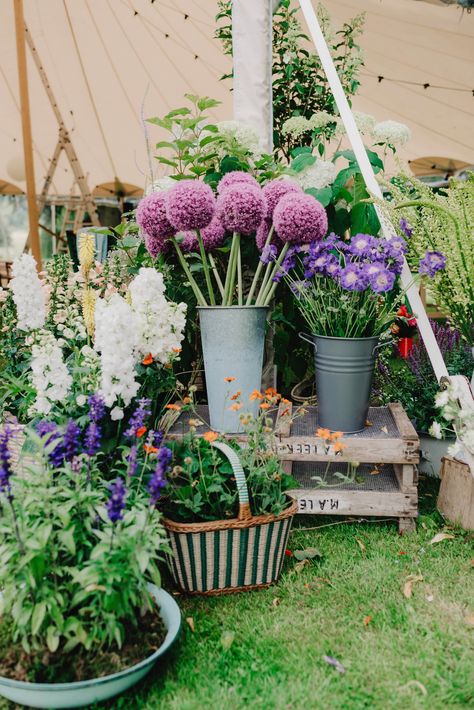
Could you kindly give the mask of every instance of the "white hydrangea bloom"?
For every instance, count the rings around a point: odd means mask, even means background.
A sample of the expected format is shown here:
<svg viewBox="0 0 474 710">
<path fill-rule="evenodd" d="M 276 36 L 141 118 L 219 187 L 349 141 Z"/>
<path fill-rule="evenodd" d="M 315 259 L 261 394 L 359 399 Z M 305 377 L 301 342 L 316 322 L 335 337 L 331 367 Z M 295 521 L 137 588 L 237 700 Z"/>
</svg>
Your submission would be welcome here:
<svg viewBox="0 0 474 710">
<path fill-rule="evenodd" d="M 100 353 L 101 373 L 100 389 L 105 401 L 106 406 L 112 407 L 119 398 L 125 405 L 129 404 L 138 391 L 139 385 L 135 380 L 135 352 L 138 341 L 138 326 L 137 317 L 132 308 L 118 293 L 114 293 L 107 302 L 105 299 L 98 299 L 95 314 L 95 348 Z"/>
<path fill-rule="evenodd" d="M 13 293 L 13 299 L 16 307 L 18 320 L 17 325 L 18 329 L 26 331 L 37 329 L 43 327 L 46 319 L 46 306 L 45 291 L 41 281 L 38 276 L 35 259 L 30 254 L 23 254 L 13 262 L 12 271 L 13 277 L 10 283 L 10 287 Z"/>
<path fill-rule="evenodd" d="M 373 131 L 376 124 L 376 119 L 371 115 L 367 114 L 363 112 L 354 111 L 353 113 L 356 125 L 360 132 L 364 135 L 372 135 Z"/>
<path fill-rule="evenodd" d="M 442 432 L 441 427 L 439 423 L 435 421 L 435 423 L 434 421 L 429 429 L 429 434 L 433 437 L 437 439 L 442 439 Z"/>
<path fill-rule="evenodd" d="M 232 147 L 233 142 L 236 142 L 239 147 L 255 156 L 262 154 L 262 146 L 260 138 L 258 134 L 251 126 L 235 120 L 227 120 L 216 123 L 218 133 L 224 141 L 220 151 L 223 154 L 228 152 L 227 148 Z"/>
<path fill-rule="evenodd" d="M 338 172 L 334 164 L 329 161 L 317 160 L 314 164 L 307 167 L 296 175 L 296 180 L 303 189 L 313 188 L 320 189 L 326 187 L 334 182 Z"/>
<path fill-rule="evenodd" d="M 373 129 L 373 135 L 376 143 L 383 143 L 395 146 L 403 146 L 411 139 L 411 133 L 408 127 L 404 124 L 392 120 L 388 120 L 376 124 Z"/>
<path fill-rule="evenodd" d="M 309 120 L 302 116 L 295 116 L 288 119 L 284 123 L 282 127 L 282 135 L 290 135 L 294 138 L 298 138 L 305 133 L 311 131 L 312 127 Z"/>
<path fill-rule="evenodd" d="M 145 191 L 145 195 L 148 195 L 154 192 L 157 192 L 167 190 L 171 187 L 176 184 L 176 180 L 174 180 L 168 176 L 164 176 L 151 182 L 147 187 Z"/>
<path fill-rule="evenodd" d="M 337 118 L 333 115 L 325 111 L 320 111 L 313 114 L 308 121 L 311 130 L 314 130 L 324 128 L 330 124 L 336 122 Z"/>
<path fill-rule="evenodd" d="M 36 392 L 36 399 L 32 408 L 34 412 L 45 415 L 49 413 L 53 403 L 62 401 L 67 395 L 72 385 L 72 378 L 63 359 L 62 349 L 53 335 L 48 331 L 42 331 L 32 348 L 31 372 L 32 384 Z"/>
<path fill-rule="evenodd" d="M 163 280 L 163 275 L 152 268 L 141 268 L 138 274 L 130 284 L 129 289 L 133 311 L 136 316 L 138 331 L 137 351 L 142 358 L 151 353 L 154 360 L 164 364 L 169 361 L 173 353 L 179 349 L 182 341 L 186 318 L 186 305 L 182 303 L 178 304 L 167 301 L 165 294 L 165 286 Z"/>
</svg>

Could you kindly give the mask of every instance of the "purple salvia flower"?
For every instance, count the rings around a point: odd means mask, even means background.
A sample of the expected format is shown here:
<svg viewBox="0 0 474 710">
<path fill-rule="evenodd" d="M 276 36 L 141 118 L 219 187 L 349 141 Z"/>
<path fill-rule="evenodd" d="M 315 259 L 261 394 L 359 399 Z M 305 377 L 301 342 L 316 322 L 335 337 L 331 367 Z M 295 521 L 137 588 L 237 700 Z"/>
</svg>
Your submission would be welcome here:
<svg viewBox="0 0 474 710">
<path fill-rule="evenodd" d="M 42 419 L 36 426 L 36 431 L 39 436 L 45 440 L 45 445 L 48 445 L 54 441 L 58 441 L 53 450 L 49 452 L 48 457 L 50 464 L 55 468 L 60 467 L 64 461 L 64 455 L 63 440 L 56 424 Z"/>
<path fill-rule="evenodd" d="M 277 256 L 277 247 L 273 244 L 269 244 L 263 248 L 260 258 L 261 262 L 266 265 L 270 263 L 275 261 Z"/>
<path fill-rule="evenodd" d="M 373 273 L 369 275 L 369 282 L 372 289 L 375 293 L 381 293 L 389 291 L 392 289 L 395 281 L 395 274 L 387 269 L 381 268 L 377 273 Z"/>
<path fill-rule="evenodd" d="M 446 262 L 446 256 L 440 252 L 433 252 L 427 251 L 424 257 L 420 260 L 419 265 L 419 273 L 426 275 L 433 278 L 437 272 L 445 268 Z"/>
<path fill-rule="evenodd" d="M 138 399 L 138 405 L 135 411 L 132 415 L 129 421 L 128 428 L 125 432 L 125 436 L 130 439 L 137 436 L 137 432 L 145 426 L 145 422 L 151 413 L 151 400 L 147 398 Z"/>
<path fill-rule="evenodd" d="M 401 231 L 404 233 L 407 238 L 411 238 L 413 234 L 413 230 L 405 218 L 401 218 L 399 224 Z"/>
<path fill-rule="evenodd" d="M 70 419 L 66 425 L 63 437 L 63 443 L 64 459 L 70 463 L 79 452 L 79 440 L 81 432 L 80 428 L 74 420 Z"/>
<path fill-rule="evenodd" d="M 110 521 L 114 524 L 123 518 L 123 511 L 125 507 L 125 499 L 127 494 L 127 490 L 121 477 L 117 477 L 115 481 L 109 486 L 110 494 L 108 502 L 106 506 L 108 516 Z"/>
<path fill-rule="evenodd" d="M 128 478 L 132 478 L 136 474 L 137 466 L 138 466 L 137 453 L 138 453 L 137 446 L 133 445 L 130 449 L 127 459 L 128 466 L 127 471 Z"/>
<path fill-rule="evenodd" d="M 91 422 L 88 426 L 85 433 L 84 442 L 84 450 L 86 454 L 90 457 L 95 456 L 99 452 L 101 444 L 102 431 L 100 426 L 95 422 Z"/>
<path fill-rule="evenodd" d="M 160 447 L 162 443 L 164 438 L 164 434 L 163 431 L 158 430 L 160 431 L 153 432 L 153 445 L 158 448 Z"/>
<path fill-rule="evenodd" d="M 344 289 L 352 291 L 362 291 L 366 289 L 368 285 L 368 278 L 365 270 L 362 265 L 354 263 L 349 263 L 345 268 L 341 270 L 339 278 L 340 284 Z"/>
<path fill-rule="evenodd" d="M 151 477 L 148 485 L 148 489 L 150 496 L 150 505 L 154 507 L 160 498 L 162 489 L 167 485 L 167 481 L 165 477 L 169 467 L 172 457 L 172 451 L 166 447 L 161 447 L 157 454 L 157 460 L 156 467 Z"/>
<path fill-rule="evenodd" d="M 13 437 L 13 431 L 7 424 L 0 432 L 0 492 L 5 492 L 8 500 L 11 502 L 13 500 L 13 496 L 11 490 L 10 478 L 13 472 L 11 466 L 11 454 L 9 448 L 10 439 Z"/>
<path fill-rule="evenodd" d="M 91 421 L 98 423 L 104 417 L 105 413 L 105 402 L 101 394 L 96 393 L 88 398 L 89 413 L 89 417 Z"/>
</svg>

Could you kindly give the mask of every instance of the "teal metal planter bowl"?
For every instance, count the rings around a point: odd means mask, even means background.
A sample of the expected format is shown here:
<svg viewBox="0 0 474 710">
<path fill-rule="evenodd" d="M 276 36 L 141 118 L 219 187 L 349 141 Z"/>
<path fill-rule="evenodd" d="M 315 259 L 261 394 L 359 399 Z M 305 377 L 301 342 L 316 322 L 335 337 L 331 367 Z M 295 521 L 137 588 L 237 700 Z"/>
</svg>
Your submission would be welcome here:
<svg viewBox="0 0 474 710">
<path fill-rule="evenodd" d="M 181 612 L 176 602 L 169 593 L 150 584 L 149 588 L 160 609 L 160 613 L 167 631 L 163 644 L 151 655 L 142 661 L 117 673 L 95 679 L 66 683 L 34 683 L 18 681 L 0 676 L 0 695 L 18 704 L 36 708 L 70 708 L 83 707 L 106 700 L 122 693 L 142 679 L 152 668 L 158 659 L 165 654 L 177 638 L 180 629 L 181 619 Z"/>
</svg>

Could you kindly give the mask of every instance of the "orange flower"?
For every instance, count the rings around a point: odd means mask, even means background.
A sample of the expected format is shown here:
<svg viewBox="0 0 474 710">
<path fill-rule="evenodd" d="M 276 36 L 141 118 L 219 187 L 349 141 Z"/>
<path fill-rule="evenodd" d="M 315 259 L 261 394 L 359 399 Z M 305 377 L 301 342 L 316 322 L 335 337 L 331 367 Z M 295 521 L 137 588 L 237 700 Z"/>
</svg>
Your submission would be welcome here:
<svg viewBox="0 0 474 710">
<path fill-rule="evenodd" d="M 334 452 L 336 453 L 338 452 L 342 452 L 345 447 L 346 449 L 346 445 L 340 442 L 336 442 L 334 445 Z"/>
<path fill-rule="evenodd" d="M 236 400 L 240 397 L 241 393 L 241 390 L 240 390 L 235 393 L 235 394 L 230 397 L 231 400 Z"/>
<path fill-rule="evenodd" d="M 153 363 L 153 357 L 151 353 L 147 353 L 149 354 L 142 360 L 142 364 L 145 365 L 149 365 Z"/>
<path fill-rule="evenodd" d="M 260 408 L 265 410 L 269 409 L 271 405 L 269 403 L 263 402 L 259 405 Z"/>
<path fill-rule="evenodd" d="M 213 442 L 218 438 L 218 434 L 216 432 L 212 431 L 208 431 L 203 434 L 203 438 L 209 443 Z"/>
<path fill-rule="evenodd" d="M 236 378 L 234 377 L 225 377 L 224 380 L 226 382 L 230 382 L 228 383 L 235 381 Z"/>
<path fill-rule="evenodd" d="M 240 403 L 233 403 L 229 408 L 229 410 L 233 411 L 237 411 L 242 408 L 242 404 Z"/>
<path fill-rule="evenodd" d="M 291 403 L 291 401 L 285 398 L 282 398 L 281 401 L 283 404 L 290 405 Z"/>
<path fill-rule="evenodd" d="M 139 439 L 140 438 L 146 433 L 147 429 L 144 425 L 137 430 L 136 435 Z"/>
<path fill-rule="evenodd" d="M 255 389 L 250 395 L 250 400 L 254 401 L 254 400 L 258 399 L 261 400 L 263 399 L 263 395 L 257 390 Z"/>
<path fill-rule="evenodd" d="M 144 447 L 144 451 L 148 454 L 156 453 L 158 452 L 158 448 L 145 444 Z"/>
<path fill-rule="evenodd" d="M 182 350 L 182 348 L 179 348 L 177 347 L 172 349 L 174 353 L 179 354 Z"/>
<path fill-rule="evenodd" d="M 183 398 L 183 404 L 190 404 L 191 402 L 191 398 L 187 396 Z"/>
<path fill-rule="evenodd" d="M 317 429 L 316 436 L 325 439 L 329 439 L 331 433 L 329 429 L 321 427 Z"/>
<path fill-rule="evenodd" d="M 180 405 L 176 404 L 167 404 L 165 407 L 165 409 L 167 409 L 175 411 L 180 411 L 181 408 Z"/>
<path fill-rule="evenodd" d="M 328 440 L 335 441 L 339 439 L 343 436 L 343 432 L 337 431 L 335 431 L 331 433 Z"/>
</svg>

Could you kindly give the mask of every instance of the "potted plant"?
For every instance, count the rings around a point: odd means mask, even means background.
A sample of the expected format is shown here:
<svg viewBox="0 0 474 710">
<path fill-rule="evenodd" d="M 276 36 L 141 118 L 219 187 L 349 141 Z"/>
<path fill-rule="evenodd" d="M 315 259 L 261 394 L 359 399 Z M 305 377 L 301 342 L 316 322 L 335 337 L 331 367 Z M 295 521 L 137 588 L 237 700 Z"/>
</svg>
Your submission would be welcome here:
<svg viewBox="0 0 474 710">
<path fill-rule="evenodd" d="M 295 485 L 292 477 L 283 471 L 274 447 L 273 436 L 273 418 L 269 415 L 281 399 L 273 389 L 262 394 L 256 389 L 250 398 L 258 403 L 258 414 L 254 416 L 248 412 L 240 415 L 248 439 L 243 448 L 219 440 L 216 432 L 211 430 L 199 435 L 199 428 L 205 425 L 201 420 L 191 417 L 188 431 L 181 440 L 168 443 L 173 452 L 172 466 L 168 476 L 169 484 L 163 493 L 160 506 L 164 513 L 163 523 L 168 532 L 173 553 L 170 564 L 172 574 L 177 587 L 189 594 L 218 594 L 269 586 L 277 580 L 281 572 L 288 536 L 297 505 L 285 492 Z M 238 390 L 233 396 L 233 409 L 243 411 Z"/>
<path fill-rule="evenodd" d="M 15 432 L 7 425 L 0 430 L 0 601 L 1 611 L 0 694 L 13 701 L 33 707 L 58 708 L 81 706 L 101 701 L 122 692 L 143 677 L 176 639 L 180 625 L 180 612 L 173 598 L 160 588 L 158 563 L 169 549 L 156 507 L 162 486 L 164 453 L 156 445 L 154 432 L 145 437 L 141 420 L 144 405 L 140 402 L 128 426 L 115 459 L 112 482 L 104 480 L 101 463 L 105 455 L 101 447 L 106 404 L 101 394 L 94 394 L 88 400 L 88 422 L 71 418 L 63 427 L 43 418 L 25 433 L 29 454 L 19 474 L 13 465 L 11 447 Z"/>
</svg>

